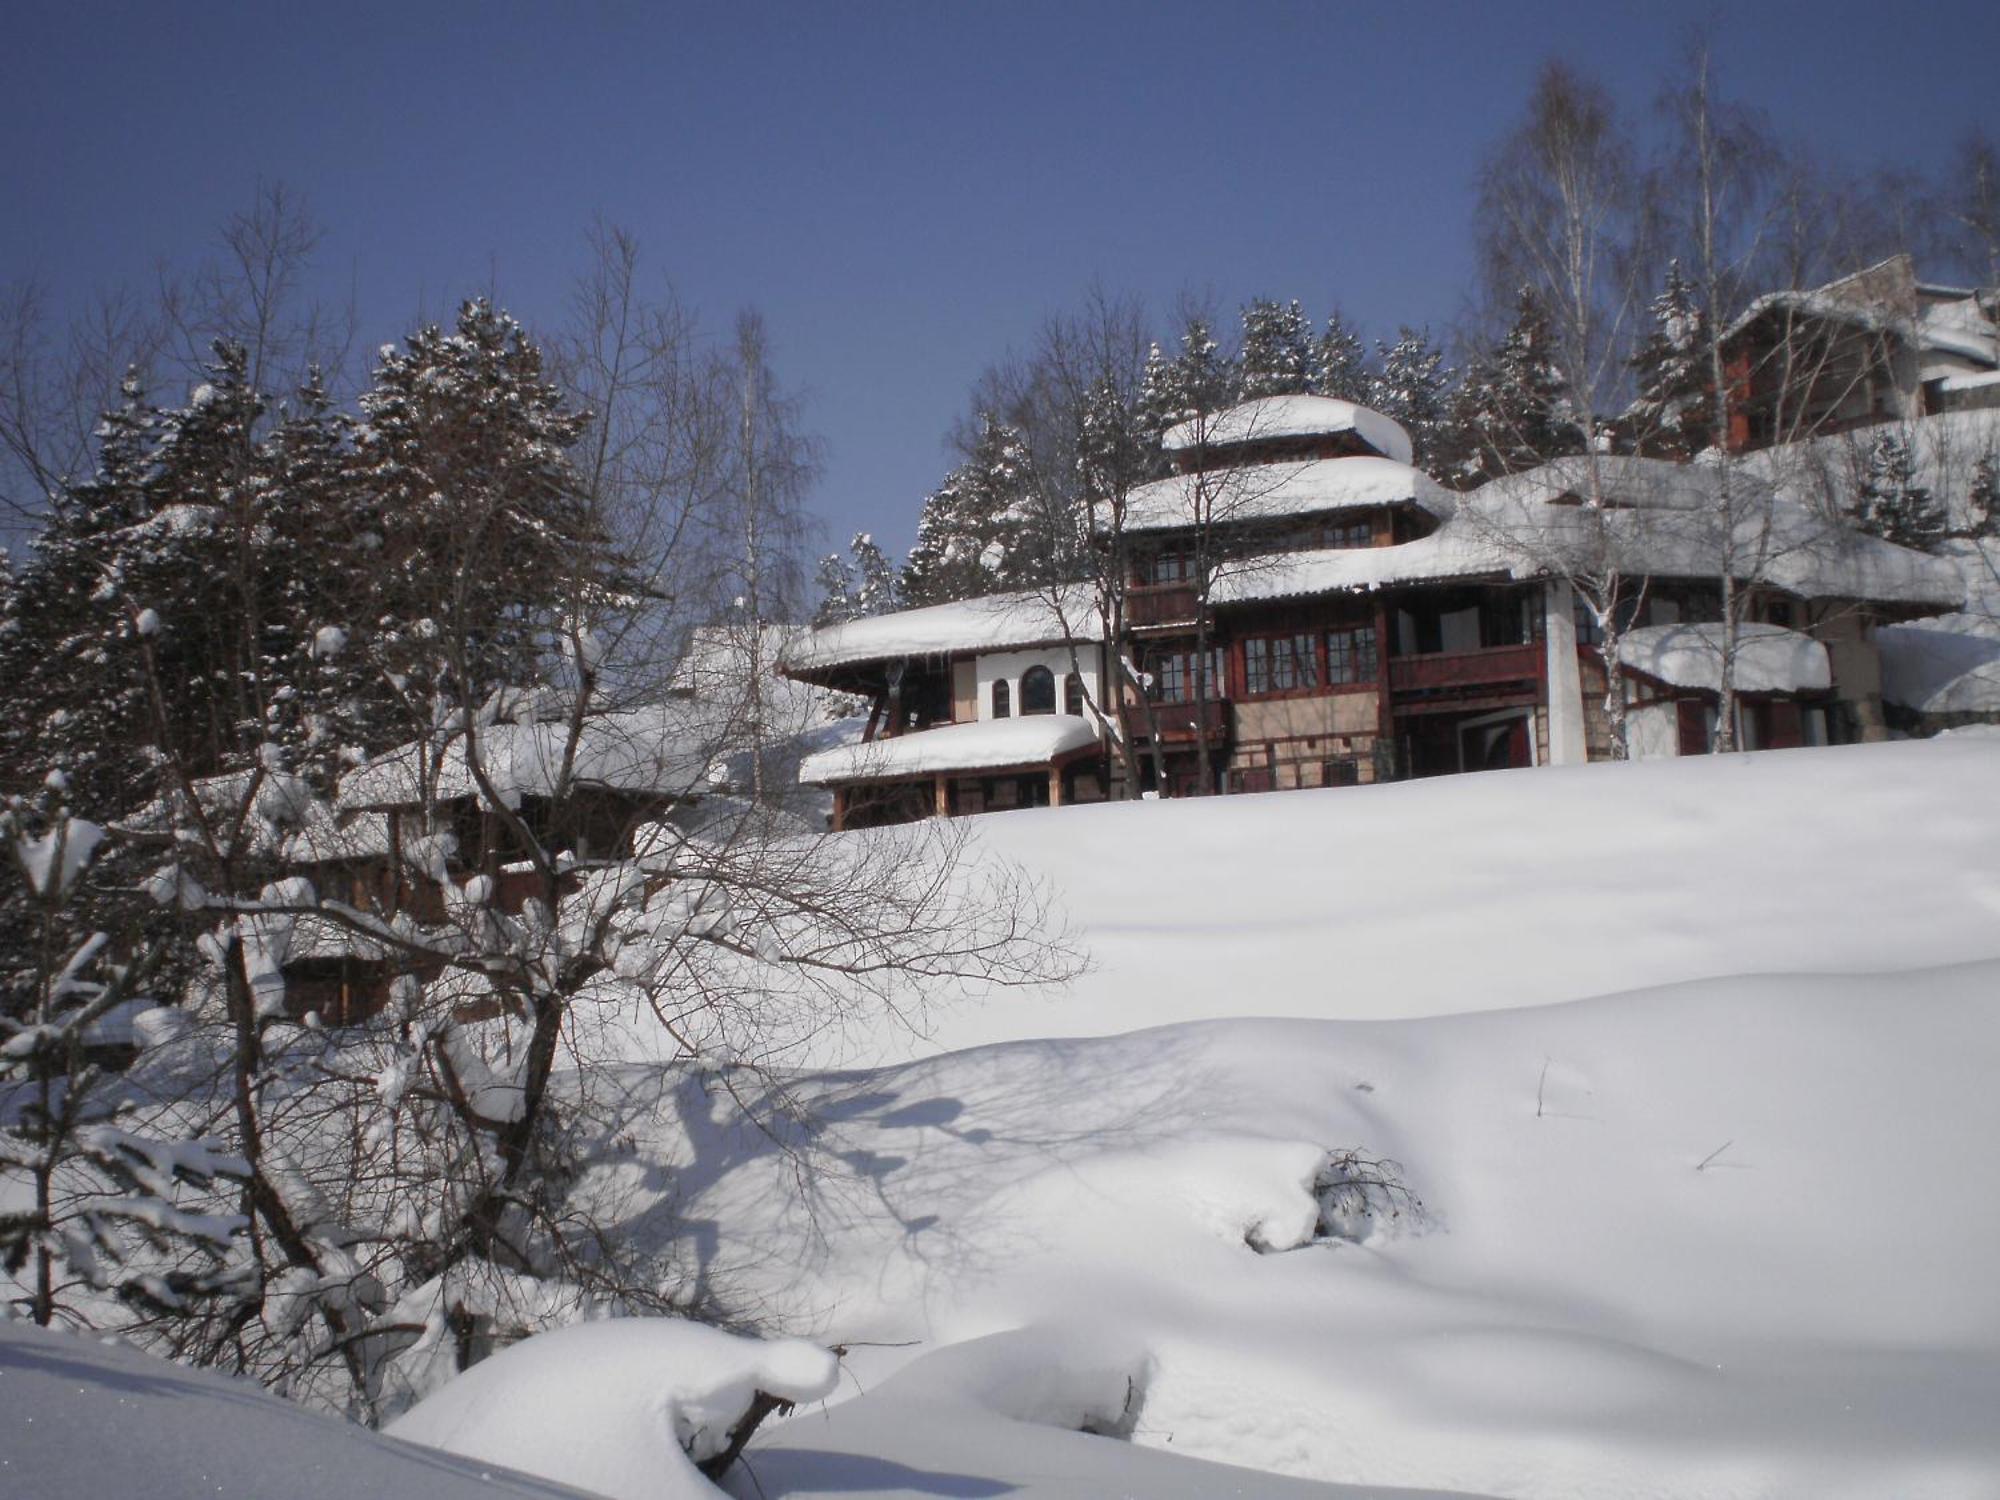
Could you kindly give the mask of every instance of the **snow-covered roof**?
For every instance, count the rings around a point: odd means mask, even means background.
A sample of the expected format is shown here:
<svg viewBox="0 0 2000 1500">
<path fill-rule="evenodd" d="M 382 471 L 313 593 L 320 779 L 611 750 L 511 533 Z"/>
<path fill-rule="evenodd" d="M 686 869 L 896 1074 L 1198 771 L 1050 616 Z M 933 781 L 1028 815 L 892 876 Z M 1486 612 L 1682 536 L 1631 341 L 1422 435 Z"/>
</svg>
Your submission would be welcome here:
<svg viewBox="0 0 2000 1500">
<path fill-rule="evenodd" d="M 1599 571 L 1608 560 L 1627 576 L 1712 577 L 1729 557 L 1743 573 L 1753 565 L 1763 581 L 1801 597 L 1956 607 L 1965 600 L 1964 576 L 1952 561 L 1907 549 L 1830 522 L 1740 472 L 1731 478 L 1752 500 L 1729 539 L 1696 501 L 1706 496 L 1699 468 L 1653 460 L 1624 459 L 1606 464 L 1603 483 L 1614 504 L 1602 511 L 1562 501 L 1573 489 L 1554 466 L 1494 482 L 1461 499 L 1454 515 L 1436 533 L 1396 546 L 1277 554 L 1238 565 L 1217 582 L 1212 598 L 1222 604 L 1366 591 L 1403 584 L 1498 577 L 1518 579 Z"/>
<path fill-rule="evenodd" d="M 669 704 L 587 717 L 581 727 L 569 774 L 572 784 L 654 795 L 679 796 L 703 788 L 719 742 L 714 715 L 691 705 Z M 445 741 L 413 743 L 387 753 L 343 777 L 335 800 L 340 810 L 410 805 L 475 795 L 478 786 L 466 758 L 463 735 L 455 734 Z M 562 768 L 570 730 L 566 722 L 494 723 L 477 729 L 480 763 L 502 797 L 553 796 Z"/>
<path fill-rule="evenodd" d="M 1635 628 L 1618 638 L 1618 657 L 1624 667 L 1674 687 L 1720 693 L 1724 637 L 1721 623 L 1679 623 Z M 1832 684 L 1826 647 L 1809 636 L 1770 624 L 1743 622 L 1738 627 L 1731 674 L 1736 691 L 1751 693 L 1790 693 L 1824 691 Z"/>
<path fill-rule="evenodd" d="M 1876 636 L 1882 667 L 1884 699 L 1925 715 L 2000 714 L 2000 624 L 1977 616 L 1954 615 L 1878 628 Z"/>
<path fill-rule="evenodd" d="M 803 633 L 786 648 L 780 669 L 796 677 L 867 662 L 1029 647 L 1071 640 L 1096 641 L 1103 634 L 1090 588 L 1078 585 L 1065 590 L 1060 611 L 1049 596 L 1033 590 L 1001 594 L 867 617 Z"/>
<path fill-rule="evenodd" d="M 1583 502 L 1595 496 L 1608 508 L 1630 510 L 1697 511 L 1713 508 L 1716 492 L 1714 473 L 1702 463 L 1685 463 L 1633 455 L 1599 454 L 1567 457 L 1489 481 L 1473 493 L 1487 506 L 1500 502 L 1536 505 Z M 1753 503 L 1768 499 L 1770 490 L 1764 478 L 1739 466 L 1729 479 L 1740 502 Z"/>
<path fill-rule="evenodd" d="M 897 779 L 942 773 L 1044 765 L 1063 755 L 1092 747 L 1099 741 L 1092 721 L 1073 715 L 1036 715 L 965 723 L 830 749 L 809 757 L 800 765 L 799 780 L 814 784 Z"/>
<path fill-rule="evenodd" d="M 1406 462 L 1371 455 L 1211 469 L 1201 474 L 1177 474 L 1137 487 L 1127 498 L 1124 527 L 1128 533 L 1188 528 L 1204 517 L 1211 523 L 1240 523 L 1413 502 L 1441 519 L 1453 509 L 1450 493 Z"/>
<path fill-rule="evenodd" d="M 1407 432 L 1390 417 L 1352 402 L 1324 396 L 1299 394 L 1259 398 L 1239 404 L 1220 413 L 1179 423 L 1164 434 L 1161 445 L 1174 453 L 1200 447 L 1217 448 L 1284 439 L 1352 433 L 1384 457 L 1408 464 L 1414 452 Z"/>
<path fill-rule="evenodd" d="M 1237 604 L 1349 592 L 1366 592 L 1400 584 L 1502 577 L 1529 578 L 1541 572 L 1521 549 L 1502 546 L 1497 540 L 1467 528 L 1448 525 L 1429 536 L 1390 547 L 1315 550 L 1271 555 L 1235 568 L 1218 579 L 1211 594 L 1216 605 Z"/>
</svg>

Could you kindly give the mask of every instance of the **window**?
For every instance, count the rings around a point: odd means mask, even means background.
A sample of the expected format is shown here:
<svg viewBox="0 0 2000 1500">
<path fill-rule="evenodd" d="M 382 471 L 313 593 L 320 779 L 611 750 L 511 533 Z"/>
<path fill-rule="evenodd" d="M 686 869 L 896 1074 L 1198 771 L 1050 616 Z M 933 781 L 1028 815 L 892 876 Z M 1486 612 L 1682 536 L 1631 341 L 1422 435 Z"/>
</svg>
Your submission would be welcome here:
<svg viewBox="0 0 2000 1500">
<path fill-rule="evenodd" d="M 1011 714 L 1011 690 L 1007 680 L 999 679 L 992 684 L 992 718 L 997 719 L 1007 719 Z"/>
<path fill-rule="evenodd" d="M 1192 555 L 1183 551 L 1164 551 L 1153 556 L 1150 560 L 1146 581 L 1153 584 L 1168 584 L 1188 582 L 1194 578 L 1194 565 Z"/>
<path fill-rule="evenodd" d="M 1048 667 L 1038 665 L 1029 668 L 1022 674 L 1020 698 L 1022 716 L 1054 714 L 1056 710 L 1055 682 L 1053 673 Z"/>
<path fill-rule="evenodd" d="M 1325 521 L 1302 532 L 1305 547 L 1316 549 L 1345 549 L 1366 548 L 1373 545 L 1374 537 L 1373 523 L 1366 518 Z"/>
<path fill-rule="evenodd" d="M 1371 625 L 1330 631 L 1327 635 L 1327 680 L 1330 685 L 1351 685 L 1372 684 L 1377 680 L 1378 668 L 1376 632 Z"/>
<path fill-rule="evenodd" d="M 1085 700 L 1084 685 L 1081 677 L 1078 673 L 1072 672 L 1065 677 L 1064 692 L 1064 712 L 1070 716 L 1081 717 L 1085 715 Z"/>
<path fill-rule="evenodd" d="M 1156 654 L 1150 661 L 1151 682 L 1148 688 L 1148 697 L 1155 702 L 1194 702 L 1198 695 L 1196 677 L 1197 655 L 1190 651 L 1175 651 Z M 1199 695 L 1211 701 L 1219 696 L 1224 679 L 1221 648 L 1213 647 L 1208 650 L 1204 692 Z"/>
<path fill-rule="evenodd" d="M 1315 640 L 1312 634 L 1289 634 L 1281 636 L 1249 638 L 1246 642 L 1246 692 L 1251 696 L 1314 688 L 1318 680 Z"/>
</svg>

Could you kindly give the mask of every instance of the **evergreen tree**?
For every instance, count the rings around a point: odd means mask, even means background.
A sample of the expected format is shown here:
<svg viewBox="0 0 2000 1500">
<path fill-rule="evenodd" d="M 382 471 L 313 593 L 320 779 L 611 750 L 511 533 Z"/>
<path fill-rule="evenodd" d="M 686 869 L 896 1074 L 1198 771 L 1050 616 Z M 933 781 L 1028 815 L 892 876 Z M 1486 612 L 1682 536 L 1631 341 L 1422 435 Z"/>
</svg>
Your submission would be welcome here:
<svg viewBox="0 0 2000 1500">
<path fill-rule="evenodd" d="M 1566 413 L 1565 384 L 1550 354 L 1551 334 L 1546 316 L 1532 292 L 1524 288 L 1519 295 L 1516 320 L 1492 355 L 1469 368 L 1452 403 L 1451 429 L 1437 455 L 1440 471 L 1455 482 L 1473 484 L 1581 451 L 1582 436 Z"/>
<path fill-rule="evenodd" d="M 2000 532 L 2000 463 L 1990 451 L 1976 461 L 1967 490 L 1964 522 L 1959 535 L 1977 538 L 1991 537 Z"/>
<path fill-rule="evenodd" d="M 1283 304 L 1259 297 L 1244 307 L 1241 314 L 1243 335 L 1239 365 L 1239 392 L 1242 400 L 1306 392 L 1311 381 L 1315 354 L 1310 329 L 1297 300 Z"/>
<path fill-rule="evenodd" d="M 855 580 L 855 603 L 858 617 L 868 617 L 890 612 L 898 606 L 896 569 L 869 532 L 855 535 L 850 544 Z"/>
<path fill-rule="evenodd" d="M 1182 333 L 1180 354 L 1170 359 L 1163 356 L 1156 345 L 1149 355 L 1137 404 L 1140 431 L 1148 446 L 1156 448 L 1167 430 L 1176 424 L 1220 412 L 1235 401 L 1239 387 L 1236 366 L 1221 352 L 1205 320 L 1197 315 L 1189 319 Z"/>
<path fill-rule="evenodd" d="M 1857 521 L 1863 530 L 1899 545 L 1926 551 L 1935 546 L 1947 529 L 1944 508 L 1927 487 L 1916 484 L 1914 461 L 1906 441 L 1894 431 L 1883 431 L 1875 437 L 1866 456 L 1858 500 Z"/>
<path fill-rule="evenodd" d="M 818 565 L 814 580 L 821 596 L 811 621 L 813 628 L 820 629 L 850 621 L 859 615 L 856 582 L 851 564 L 836 551 L 825 555 Z"/>
<path fill-rule="evenodd" d="M 912 607 L 974 597 L 1032 582 L 1035 560 L 1029 534 L 1031 518 L 1027 456 L 1020 434 L 989 413 L 982 413 L 972 452 L 925 501 L 919 520 L 917 540 L 902 573 L 901 593 Z"/>
<path fill-rule="evenodd" d="M 1652 304 L 1653 329 L 1630 359 L 1638 394 L 1626 411 L 1626 422 L 1640 451 L 1667 458 L 1688 459 L 1707 444 L 1709 385 L 1703 355 L 1706 337 L 1704 317 L 1677 260 L 1670 262 L 1664 287 Z"/>
<path fill-rule="evenodd" d="M 1415 465 L 1428 469 L 1448 445 L 1450 372 L 1445 368 L 1443 352 L 1432 345 L 1427 334 L 1403 327 L 1395 344 L 1378 344 L 1379 369 L 1371 381 L 1367 405 L 1399 422 L 1411 436 Z"/>
<path fill-rule="evenodd" d="M 556 620 L 582 595 L 615 593 L 622 581 L 566 457 L 586 423 L 544 375 L 541 353 L 515 320 L 479 298 L 464 303 L 452 332 L 430 325 L 384 351 L 354 433 L 355 534 L 378 549 L 370 571 L 370 655 L 420 693 L 427 686 L 458 703 L 480 702 L 496 687 L 530 680 Z"/>
<path fill-rule="evenodd" d="M 1314 350 L 1311 387 L 1317 394 L 1358 403 L 1370 400 L 1371 386 L 1362 339 L 1344 321 L 1337 308 L 1330 316 Z"/>
</svg>

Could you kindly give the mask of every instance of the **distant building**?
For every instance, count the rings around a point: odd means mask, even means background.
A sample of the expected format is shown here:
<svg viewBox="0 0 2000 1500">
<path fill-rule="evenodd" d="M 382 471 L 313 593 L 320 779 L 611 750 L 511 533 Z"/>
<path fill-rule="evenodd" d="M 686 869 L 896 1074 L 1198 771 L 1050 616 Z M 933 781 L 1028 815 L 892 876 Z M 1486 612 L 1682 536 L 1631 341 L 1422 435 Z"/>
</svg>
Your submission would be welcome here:
<svg viewBox="0 0 2000 1500">
<path fill-rule="evenodd" d="M 1906 253 L 1812 290 L 1776 292 L 1757 298 L 1726 332 L 1723 341 L 1729 392 L 1729 448 L 1739 451 L 1970 408 L 2000 407 L 2000 290 L 1951 287 L 1917 281 L 1911 259 Z"/>
<path fill-rule="evenodd" d="M 1631 705 L 1631 746 L 1642 756 L 1706 751 L 1719 707 L 1720 543 L 1702 528 L 1708 485 L 1693 466 L 1605 455 L 1595 460 L 1606 508 L 1589 516 L 1620 548 L 1622 572 L 1644 579 L 1615 663 L 1605 663 L 1595 632 L 1547 552 L 1582 526 L 1578 458 L 1452 496 L 1411 466 L 1408 435 L 1384 415 L 1332 398 L 1293 396 L 1252 401 L 1165 435 L 1175 472 L 1129 495 L 1124 521 L 1126 640 L 1106 643 L 1089 588 L 994 596 L 863 619 L 804 634 L 788 646 L 780 669 L 795 679 L 859 696 L 872 706 L 864 740 L 807 757 L 799 776 L 834 792 L 834 827 L 1102 799 L 1124 790 L 1110 735 L 1125 734 L 1138 751 L 1142 788 L 1176 795 L 1345 785 L 1502 767 L 1572 764 L 1608 755 L 1607 672 Z M 1874 627 L 1961 603 L 1965 584 L 1951 563 L 1856 534 L 1773 494 L 1761 512 L 1782 542 L 1757 570 L 1736 663 L 1741 741 L 1755 748 L 1877 738 L 1885 733 Z M 1119 685 L 1121 655 L 1137 665 L 1144 692 Z"/>
</svg>

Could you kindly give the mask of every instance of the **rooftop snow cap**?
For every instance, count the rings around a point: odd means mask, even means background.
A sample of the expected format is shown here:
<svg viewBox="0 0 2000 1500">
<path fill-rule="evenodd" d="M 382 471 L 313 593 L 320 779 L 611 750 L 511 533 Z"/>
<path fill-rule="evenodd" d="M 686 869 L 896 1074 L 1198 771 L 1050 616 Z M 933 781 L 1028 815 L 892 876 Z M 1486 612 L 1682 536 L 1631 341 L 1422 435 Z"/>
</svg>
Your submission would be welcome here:
<svg viewBox="0 0 2000 1500">
<path fill-rule="evenodd" d="M 1271 441 L 1352 433 L 1379 455 L 1403 463 L 1412 462 L 1413 450 L 1408 433 L 1392 419 L 1353 402 L 1315 395 L 1284 395 L 1246 401 L 1220 413 L 1179 423 L 1164 434 L 1161 445 L 1171 453 L 1196 448 L 1226 448 Z"/>
</svg>

